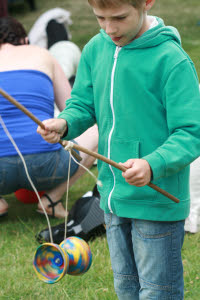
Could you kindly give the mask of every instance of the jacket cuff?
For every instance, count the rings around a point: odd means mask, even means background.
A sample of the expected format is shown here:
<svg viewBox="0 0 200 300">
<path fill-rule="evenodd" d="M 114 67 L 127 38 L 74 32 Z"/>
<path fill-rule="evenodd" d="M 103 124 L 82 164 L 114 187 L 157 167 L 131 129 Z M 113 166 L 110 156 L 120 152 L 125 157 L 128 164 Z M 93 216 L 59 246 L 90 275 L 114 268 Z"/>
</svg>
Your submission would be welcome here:
<svg viewBox="0 0 200 300">
<path fill-rule="evenodd" d="M 67 129 L 61 138 L 61 139 L 65 140 L 69 140 L 73 139 L 78 136 L 81 134 L 79 134 L 73 130 L 72 131 L 73 125 L 72 126 L 73 119 L 74 118 L 72 118 L 64 112 L 61 112 L 58 116 L 57 118 L 60 119 L 64 119 L 67 123 Z"/>
<path fill-rule="evenodd" d="M 164 159 L 158 152 L 154 152 L 146 156 L 142 157 L 142 159 L 145 159 L 149 164 L 152 170 L 152 180 L 154 180 L 154 181 L 162 177 L 165 177 L 166 175 L 166 164 Z"/>
</svg>

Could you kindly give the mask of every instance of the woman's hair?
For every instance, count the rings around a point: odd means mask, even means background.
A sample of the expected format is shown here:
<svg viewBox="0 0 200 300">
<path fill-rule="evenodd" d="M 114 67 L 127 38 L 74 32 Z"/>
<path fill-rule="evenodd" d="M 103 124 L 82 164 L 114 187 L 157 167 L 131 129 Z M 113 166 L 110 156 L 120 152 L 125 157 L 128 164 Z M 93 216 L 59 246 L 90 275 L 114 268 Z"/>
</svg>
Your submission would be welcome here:
<svg viewBox="0 0 200 300">
<path fill-rule="evenodd" d="M 26 43 L 25 39 L 27 36 L 26 32 L 22 24 L 12 17 L 10 16 L 6 16 L 8 17 L 1 17 L 0 20 L 0 46 L 5 43 L 9 43 L 13 45 L 22 45 Z"/>
<path fill-rule="evenodd" d="M 119 6 L 123 4 L 129 4 L 135 7 L 136 8 L 140 8 L 141 6 L 145 1 L 146 0 L 88 0 L 88 2 L 91 6 L 95 6 L 101 8 L 115 7 Z"/>
</svg>

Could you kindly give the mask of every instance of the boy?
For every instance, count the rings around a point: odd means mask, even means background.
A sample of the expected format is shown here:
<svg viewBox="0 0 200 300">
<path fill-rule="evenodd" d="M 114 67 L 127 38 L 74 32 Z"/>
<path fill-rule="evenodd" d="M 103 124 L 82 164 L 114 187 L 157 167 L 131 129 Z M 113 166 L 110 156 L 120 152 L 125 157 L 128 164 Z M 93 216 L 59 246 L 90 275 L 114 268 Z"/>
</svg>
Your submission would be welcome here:
<svg viewBox="0 0 200 300">
<path fill-rule="evenodd" d="M 192 62 L 181 47 L 179 35 L 175 28 L 165 26 L 160 18 L 146 16 L 156 0 L 88 0 L 102 30 L 84 48 L 71 98 L 66 104 L 66 109 L 60 114 L 59 119 L 48 120 L 44 122 L 47 131 L 38 128 L 38 132 L 49 142 L 57 142 L 64 134 L 68 140 L 73 138 L 97 122 L 99 130 L 99 152 L 117 162 L 125 162 L 128 171 L 122 173 L 118 170 L 100 161 L 98 162 L 99 178 L 103 184 L 99 189 L 101 196 L 101 207 L 105 212 L 105 220 L 107 227 L 107 236 L 114 275 L 114 285 L 119 300 L 156 299 L 183 299 L 183 270 L 181 258 L 181 249 L 184 237 L 184 220 L 189 214 L 189 164 L 200 155 L 200 99 L 197 76 Z M 177 204 L 146 186 L 151 181 L 180 199 L 181 203 Z"/>
</svg>

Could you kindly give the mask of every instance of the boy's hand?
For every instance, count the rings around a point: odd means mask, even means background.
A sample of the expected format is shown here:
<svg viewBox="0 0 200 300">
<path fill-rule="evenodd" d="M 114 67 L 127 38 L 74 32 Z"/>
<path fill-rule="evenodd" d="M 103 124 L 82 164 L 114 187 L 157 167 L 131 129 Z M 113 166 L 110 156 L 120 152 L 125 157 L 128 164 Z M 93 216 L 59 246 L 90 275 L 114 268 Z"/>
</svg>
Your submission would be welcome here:
<svg viewBox="0 0 200 300">
<path fill-rule="evenodd" d="M 43 138 L 45 140 L 50 143 L 57 143 L 63 135 L 67 129 L 67 122 L 63 119 L 47 119 L 49 120 L 45 120 L 41 123 L 43 123 L 45 127 L 45 129 L 43 129 L 39 126 L 38 125 L 37 131 Z"/>
<path fill-rule="evenodd" d="M 149 183 L 151 179 L 151 175 L 152 173 L 151 168 L 149 164 L 146 160 L 142 159 L 130 159 L 124 163 L 121 163 L 119 164 L 127 168 L 127 171 L 123 172 L 122 175 L 125 178 L 126 182 L 130 184 L 130 185 L 134 185 L 138 187 L 144 186 L 148 184 L 150 184 Z"/>
</svg>

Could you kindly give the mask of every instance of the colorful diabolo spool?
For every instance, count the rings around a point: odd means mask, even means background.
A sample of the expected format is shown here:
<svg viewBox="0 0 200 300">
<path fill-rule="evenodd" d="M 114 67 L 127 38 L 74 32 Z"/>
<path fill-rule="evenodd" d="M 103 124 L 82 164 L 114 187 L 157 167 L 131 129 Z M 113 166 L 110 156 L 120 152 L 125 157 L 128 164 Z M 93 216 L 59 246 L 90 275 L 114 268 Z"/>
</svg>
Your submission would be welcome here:
<svg viewBox="0 0 200 300">
<path fill-rule="evenodd" d="M 91 265 L 92 261 L 92 256 L 91 251 L 87 243 L 83 239 L 76 237 L 70 237 L 66 239 L 59 245 L 51 243 L 45 243 L 39 246 L 36 251 L 34 258 L 33 265 L 35 271 L 39 279 L 47 283 L 55 283 L 61 279 L 66 273 L 70 275 L 79 275 L 83 274 L 88 271 Z"/>
<path fill-rule="evenodd" d="M 37 275 L 40 280 L 50 284 L 58 281 L 65 275 L 68 268 L 69 263 L 69 259 L 67 254 L 61 249 L 59 245 L 51 243 L 44 243 L 37 248 L 34 258 L 33 265 L 35 271 Z"/>
<path fill-rule="evenodd" d="M 67 274 L 72 275 L 80 275 L 88 271 L 91 265 L 92 261 L 92 254 L 90 248 L 86 242 L 82 239 L 78 237 L 72 237 L 68 238 L 61 243 L 60 246 L 68 255 L 69 257 L 69 266 L 67 272 Z"/>
</svg>

